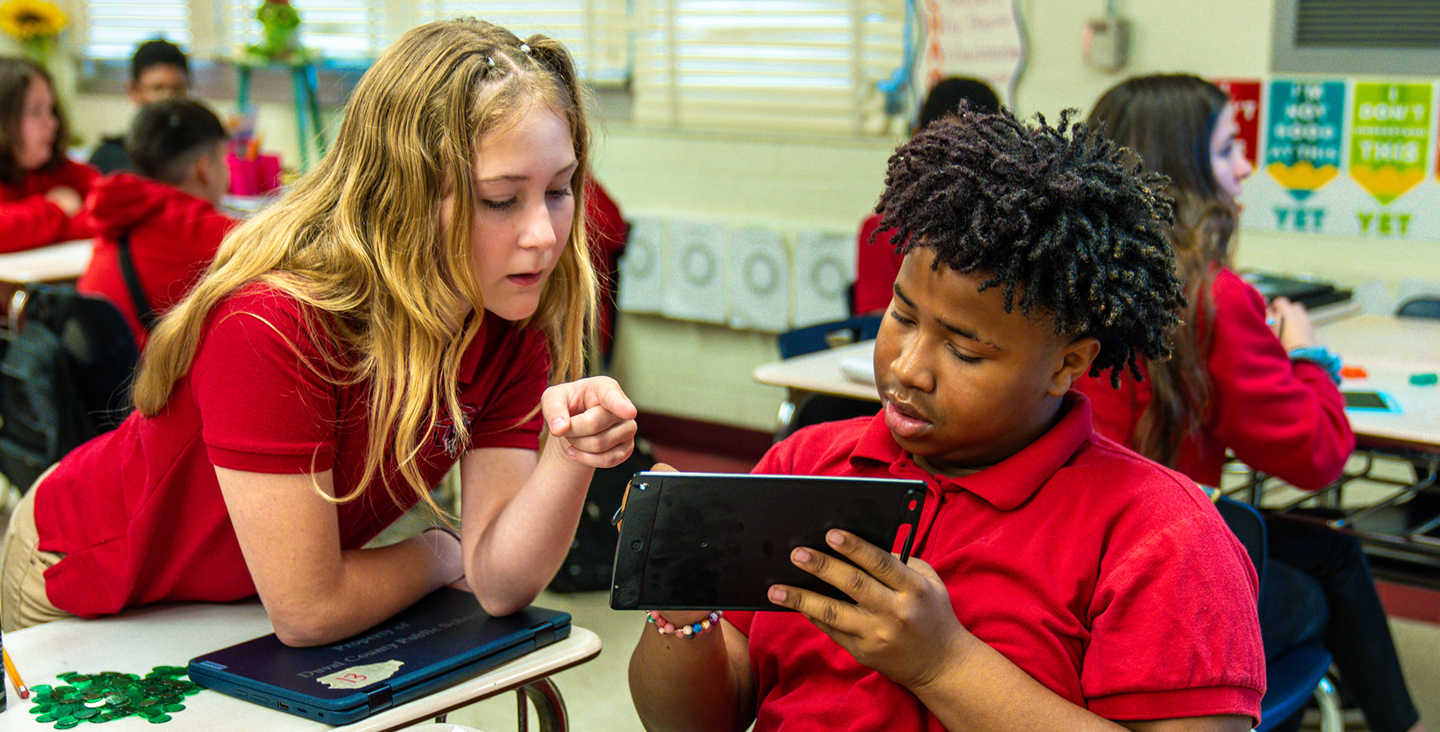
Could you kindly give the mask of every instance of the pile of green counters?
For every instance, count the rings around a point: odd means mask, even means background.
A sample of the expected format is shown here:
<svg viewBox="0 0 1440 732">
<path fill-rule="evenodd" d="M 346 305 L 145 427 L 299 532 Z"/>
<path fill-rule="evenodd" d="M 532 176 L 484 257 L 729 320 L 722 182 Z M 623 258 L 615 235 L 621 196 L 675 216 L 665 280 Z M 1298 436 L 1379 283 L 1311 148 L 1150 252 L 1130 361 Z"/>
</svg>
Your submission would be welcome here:
<svg viewBox="0 0 1440 732">
<path fill-rule="evenodd" d="M 38 685 L 31 687 L 33 704 L 29 712 L 41 723 L 54 722 L 55 729 L 71 729 L 83 722 L 100 723 L 131 716 L 143 718 L 155 724 L 171 721 L 171 715 L 184 710 L 183 697 L 195 694 L 203 688 L 187 680 L 187 668 L 174 666 L 159 666 L 142 678 L 136 674 L 108 671 L 91 674 L 67 672 L 56 675 L 65 685 Z"/>
</svg>

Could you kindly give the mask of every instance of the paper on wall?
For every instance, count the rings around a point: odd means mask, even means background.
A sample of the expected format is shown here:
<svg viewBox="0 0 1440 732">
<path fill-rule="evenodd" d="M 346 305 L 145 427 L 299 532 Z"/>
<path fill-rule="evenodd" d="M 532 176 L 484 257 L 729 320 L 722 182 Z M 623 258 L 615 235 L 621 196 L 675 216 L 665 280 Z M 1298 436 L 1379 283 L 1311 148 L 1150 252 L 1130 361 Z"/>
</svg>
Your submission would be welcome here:
<svg viewBox="0 0 1440 732">
<path fill-rule="evenodd" d="M 686 221 L 670 221 L 668 245 L 666 252 L 667 277 L 663 294 L 663 315 L 672 318 L 722 324 L 726 322 L 725 275 L 727 260 L 727 227 L 713 223 Z"/>
<path fill-rule="evenodd" d="M 666 249 L 667 223 L 661 219 L 637 218 L 633 222 L 625 250 L 618 263 L 617 306 L 620 311 L 639 313 L 658 313 L 662 311 L 666 268 L 664 257 Z"/>
<path fill-rule="evenodd" d="M 818 231 L 801 231 L 796 236 L 793 248 L 792 288 L 794 293 L 794 327 L 843 319 L 849 316 L 848 290 L 855 277 L 855 241 L 853 235 Z"/>
<path fill-rule="evenodd" d="M 790 293 L 791 271 L 785 243 L 779 233 L 770 229 L 747 227 L 732 227 L 729 231 L 730 258 L 727 273 L 730 308 L 729 325 L 734 328 L 767 332 L 781 332 L 790 328 Z"/>
</svg>

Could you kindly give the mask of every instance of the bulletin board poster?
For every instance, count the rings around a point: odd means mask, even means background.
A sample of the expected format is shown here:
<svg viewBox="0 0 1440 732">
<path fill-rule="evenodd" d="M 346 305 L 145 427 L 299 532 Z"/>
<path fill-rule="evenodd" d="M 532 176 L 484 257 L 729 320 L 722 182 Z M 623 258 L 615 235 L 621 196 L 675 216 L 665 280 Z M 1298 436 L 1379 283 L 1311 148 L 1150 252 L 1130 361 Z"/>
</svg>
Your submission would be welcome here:
<svg viewBox="0 0 1440 732">
<path fill-rule="evenodd" d="M 1308 79 L 1273 79 L 1265 83 L 1259 111 L 1261 147 L 1256 173 L 1244 183 L 1242 226 L 1247 229 L 1288 233 L 1337 235 L 1376 239 L 1440 240 L 1440 157 L 1436 150 L 1440 135 L 1437 110 L 1440 99 L 1435 80 Z"/>
<path fill-rule="evenodd" d="M 1243 143 L 1245 154 L 1252 167 L 1258 169 L 1258 157 L 1260 149 L 1260 138 L 1259 129 L 1262 94 L 1262 83 L 1257 80 L 1218 79 L 1213 82 L 1229 95 L 1234 116 L 1238 129 L 1236 139 Z"/>
<path fill-rule="evenodd" d="M 951 76 L 973 77 L 988 82 L 1007 104 L 1013 104 L 1013 85 L 1024 63 L 1026 51 L 1014 0 L 923 0 L 925 39 L 924 50 L 920 60 L 920 82 L 918 90 L 921 98 L 941 79 Z"/>
</svg>

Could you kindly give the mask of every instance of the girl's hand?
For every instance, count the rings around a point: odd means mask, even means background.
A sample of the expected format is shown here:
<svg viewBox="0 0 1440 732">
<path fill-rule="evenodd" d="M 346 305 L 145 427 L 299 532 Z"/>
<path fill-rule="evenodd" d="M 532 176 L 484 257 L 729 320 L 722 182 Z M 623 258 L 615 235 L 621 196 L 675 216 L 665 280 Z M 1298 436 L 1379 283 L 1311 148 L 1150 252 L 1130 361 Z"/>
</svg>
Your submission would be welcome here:
<svg viewBox="0 0 1440 732">
<path fill-rule="evenodd" d="M 614 380 L 604 375 L 552 386 L 544 392 L 541 399 L 542 414 L 552 436 L 559 441 L 567 456 L 581 465 L 597 468 L 612 467 L 624 461 L 631 453 L 637 428 L 634 420 L 639 412 Z"/>
<path fill-rule="evenodd" d="M 83 198 L 73 189 L 66 186 L 58 186 L 43 194 L 46 199 L 60 207 L 67 217 L 73 217 L 80 212 L 83 204 Z"/>
<path fill-rule="evenodd" d="M 849 652 L 857 661 L 911 690 L 927 685 L 964 660 L 973 643 L 979 642 L 956 618 L 947 589 L 931 566 L 916 557 L 902 565 L 898 557 L 843 530 L 833 529 L 825 535 L 828 545 L 856 564 L 852 567 L 823 553 L 800 546 L 790 554 L 794 565 L 837 587 L 856 600 L 854 604 L 784 585 L 772 585 L 768 597 L 778 605 L 797 610 Z"/>
<path fill-rule="evenodd" d="M 1276 297 L 1267 308 L 1267 322 L 1280 340 L 1286 351 L 1317 344 L 1312 324 L 1305 306 L 1283 297 Z"/>
</svg>

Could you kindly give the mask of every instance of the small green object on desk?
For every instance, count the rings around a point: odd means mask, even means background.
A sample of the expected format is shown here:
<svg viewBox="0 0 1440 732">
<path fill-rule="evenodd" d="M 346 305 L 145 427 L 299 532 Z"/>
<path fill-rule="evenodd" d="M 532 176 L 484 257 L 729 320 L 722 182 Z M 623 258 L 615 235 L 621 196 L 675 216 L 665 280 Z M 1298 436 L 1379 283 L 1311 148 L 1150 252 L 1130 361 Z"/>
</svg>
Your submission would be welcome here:
<svg viewBox="0 0 1440 732">
<path fill-rule="evenodd" d="M 168 722 L 173 714 L 184 710 L 183 697 L 198 693 L 202 688 L 188 680 L 187 668 L 178 666 L 158 666 L 142 678 L 136 674 L 109 671 L 85 675 L 74 672 L 66 672 L 57 676 L 66 685 L 36 685 L 30 713 L 37 715 L 36 721 L 47 723 L 53 722 L 56 729 L 70 729 L 84 722 L 101 723 L 128 716 L 138 716 L 153 724 Z"/>
<path fill-rule="evenodd" d="M 1429 386 L 1436 385 L 1440 378 L 1436 373 L 1430 373 L 1414 373 L 1409 376 L 1409 383 L 1418 386 Z"/>
</svg>

